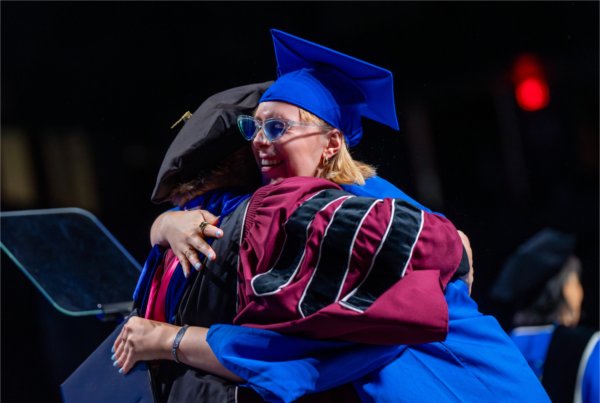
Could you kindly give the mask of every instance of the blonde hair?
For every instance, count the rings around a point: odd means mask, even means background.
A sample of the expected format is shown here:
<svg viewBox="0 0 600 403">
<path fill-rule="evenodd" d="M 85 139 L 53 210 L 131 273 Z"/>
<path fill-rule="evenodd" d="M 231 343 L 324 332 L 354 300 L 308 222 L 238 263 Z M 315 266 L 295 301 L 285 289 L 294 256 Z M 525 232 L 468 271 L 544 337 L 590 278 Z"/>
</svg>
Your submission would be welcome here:
<svg viewBox="0 0 600 403">
<path fill-rule="evenodd" d="M 319 176 L 338 184 L 355 184 L 364 185 L 366 179 L 370 178 L 376 174 L 376 169 L 372 166 L 366 163 L 354 159 L 351 155 L 343 135 L 341 137 L 342 143 L 338 153 L 331 158 L 327 163 L 323 163 L 323 169 Z M 313 123 L 326 126 L 330 130 L 334 128 L 313 114 L 299 107 L 300 116 L 300 120 L 304 122 Z"/>
</svg>

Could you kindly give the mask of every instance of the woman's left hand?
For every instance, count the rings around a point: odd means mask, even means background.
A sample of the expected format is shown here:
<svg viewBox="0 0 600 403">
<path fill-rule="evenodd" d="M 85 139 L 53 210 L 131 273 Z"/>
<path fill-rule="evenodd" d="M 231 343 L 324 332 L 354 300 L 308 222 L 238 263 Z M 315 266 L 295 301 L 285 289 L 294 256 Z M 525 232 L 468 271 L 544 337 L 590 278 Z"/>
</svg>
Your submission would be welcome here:
<svg viewBox="0 0 600 403">
<path fill-rule="evenodd" d="M 206 240 L 209 238 L 221 238 L 224 232 L 216 226 L 219 218 L 205 210 L 197 209 L 196 210 L 178 211 L 169 211 L 162 214 L 156 219 L 151 228 L 151 241 L 153 245 L 158 244 L 164 247 L 170 247 L 180 262 L 186 278 L 190 273 L 192 267 L 199 271 L 202 265 L 198 255 L 198 251 L 213 261 L 217 256 Z"/>
<path fill-rule="evenodd" d="M 162 359 L 169 359 L 171 354 L 171 347 L 176 334 L 178 330 L 177 326 L 133 316 L 129 319 L 122 329 L 113 346 L 114 353 L 112 357 L 115 367 L 121 368 L 118 371 L 125 374 L 139 361 Z"/>
<path fill-rule="evenodd" d="M 469 238 L 467 236 L 463 231 L 457 230 L 460 237 L 464 247 L 467 253 L 469 264 L 469 272 L 464 279 L 467 284 L 469 288 L 469 294 L 471 294 L 473 282 L 474 282 L 473 254 Z"/>
</svg>

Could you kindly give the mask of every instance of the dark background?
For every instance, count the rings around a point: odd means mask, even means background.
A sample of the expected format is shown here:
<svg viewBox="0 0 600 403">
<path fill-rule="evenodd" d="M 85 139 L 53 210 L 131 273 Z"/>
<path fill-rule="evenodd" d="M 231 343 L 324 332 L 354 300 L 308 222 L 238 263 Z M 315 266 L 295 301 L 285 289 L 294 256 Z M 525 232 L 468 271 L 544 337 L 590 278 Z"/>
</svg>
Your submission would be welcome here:
<svg viewBox="0 0 600 403">
<path fill-rule="evenodd" d="M 207 97 L 226 88 L 275 78 L 275 62 L 268 28 L 278 28 L 387 68 L 394 73 L 400 133 L 366 120 L 364 140 L 353 153 L 359 158 L 378 166 L 380 174 L 420 201 L 445 215 L 470 236 L 475 256 L 476 278 L 474 296 L 483 312 L 501 314 L 486 296 L 505 258 L 524 240 L 546 225 L 577 234 L 577 252 L 584 262 L 585 323 L 598 327 L 598 2 L 503 2 L 499 3 L 323 2 L 289 3 L 265 2 L 173 3 L 1 2 L 2 210 L 76 206 L 92 211 L 141 263 L 149 249 L 148 233 L 153 218 L 169 206 L 154 206 L 149 199 L 162 157 L 177 131 L 169 128 L 186 110 L 192 111 Z M 115 326 L 92 318 L 68 318 L 52 308 L 2 253 L 2 402 L 59 401 L 58 386 Z M 550 105 L 539 112 L 525 112 L 515 104 L 511 74 L 516 58 L 525 52 L 538 57 L 550 89 Z"/>
</svg>

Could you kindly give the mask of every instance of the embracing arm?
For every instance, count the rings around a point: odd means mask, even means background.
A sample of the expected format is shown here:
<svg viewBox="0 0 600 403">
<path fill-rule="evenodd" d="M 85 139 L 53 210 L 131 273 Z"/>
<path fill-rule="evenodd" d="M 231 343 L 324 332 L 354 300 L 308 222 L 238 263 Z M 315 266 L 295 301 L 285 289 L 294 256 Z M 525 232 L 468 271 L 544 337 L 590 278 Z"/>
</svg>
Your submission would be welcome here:
<svg viewBox="0 0 600 403">
<path fill-rule="evenodd" d="M 113 356 L 115 366 L 119 367 L 121 372 L 127 374 L 137 361 L 158 360 L 173 360 L 172 348 L 175 337 L 181 327 L 161 322 L 135 317 L 131 317 L 125 325 L 116 340 L 113 347 L 115 352 Z M 177 353 L 178 360 L 182 363 L 201 370 L 238 382 L 244 381 L 228 370 L 218 361 L 205 339 L 209 329 L 202 327 L 189 327 L 181 340 Z"/>
</svg>

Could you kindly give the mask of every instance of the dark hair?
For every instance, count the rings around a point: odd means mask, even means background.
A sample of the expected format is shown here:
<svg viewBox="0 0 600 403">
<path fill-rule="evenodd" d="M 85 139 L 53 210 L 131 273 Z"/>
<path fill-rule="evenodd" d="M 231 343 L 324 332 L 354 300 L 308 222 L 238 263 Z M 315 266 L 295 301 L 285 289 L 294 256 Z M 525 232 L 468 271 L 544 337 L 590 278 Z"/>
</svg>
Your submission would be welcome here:
<svg viewBox="0 0 600 403">
<path fill-rule="evenodd" d="M 260 174 L 249 144 L 248 144 L 229 155 L 213 168 L 204 170 L 199 173 L 196 178 L 188 182 L 180 184 L 173 189 L 169 196 L 169 200 L 175 205 L 182 206 L 190 200 L 199 195 L 218 188 L 229 188 L 233 187 L 240 188 L 251 193 L 261 185 Z"/>
<path fill-rule="evenodd" d="M 564 286 L 571 274 L 576 273 L 579 277 L 581 274 L 581 262 L 576 256 L 570 256 L 559 273 L 550 279 L 546 284 L 542 291 L 529 306 L 516 312 L 513 318 L 513 326 L 535 326 L 558 322 L 561 314 L 565 309 L 569 309 L 564 296 L 563 291 Z"/>
</svg>

